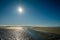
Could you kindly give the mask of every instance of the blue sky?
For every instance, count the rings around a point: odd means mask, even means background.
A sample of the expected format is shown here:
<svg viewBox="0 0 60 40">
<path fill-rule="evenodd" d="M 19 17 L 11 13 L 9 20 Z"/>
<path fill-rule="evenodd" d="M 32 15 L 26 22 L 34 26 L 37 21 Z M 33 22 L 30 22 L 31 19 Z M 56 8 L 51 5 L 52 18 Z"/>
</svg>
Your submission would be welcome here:
<svg viewBox="0 0 60 40">
<path fill-rule="evenodd" d="M 60 5 L 59 0 L 0 0 L 0 25 L 39 25 L 52 26 L 60 26 Z M 24 14 L 23 12 L 23 14 L 19 14 L 19 12 L 17 10 L 18 7 L 22 7 L 23 9 Z"/>
</svg>

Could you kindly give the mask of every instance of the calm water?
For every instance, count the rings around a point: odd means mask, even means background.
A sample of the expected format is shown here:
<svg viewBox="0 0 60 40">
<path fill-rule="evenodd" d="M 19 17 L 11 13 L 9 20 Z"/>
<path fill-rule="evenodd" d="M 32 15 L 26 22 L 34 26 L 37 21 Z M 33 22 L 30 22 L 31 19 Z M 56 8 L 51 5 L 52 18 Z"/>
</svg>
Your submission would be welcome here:
<svg viewBox="0 0 60 40">
<path fill-rule="evenodd" d="M 52 34 L 47 33 L 39 32 L 36 31 L 31 29 L 24 28 L 22 29 L 0 29 L 0 40 L 60 40 L 60 35 Z"/>
</svg>

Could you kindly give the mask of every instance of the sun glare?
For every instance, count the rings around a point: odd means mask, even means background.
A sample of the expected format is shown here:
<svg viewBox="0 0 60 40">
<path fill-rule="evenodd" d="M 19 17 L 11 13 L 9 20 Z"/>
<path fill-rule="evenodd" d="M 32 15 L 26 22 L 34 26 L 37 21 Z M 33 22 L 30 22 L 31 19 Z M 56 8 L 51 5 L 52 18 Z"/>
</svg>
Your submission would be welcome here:
<svg viewBox="0 0 60 40">
<path fill-rule="evenodd" d="M 23 9 L 19 7 L 18 10 L 21 14 L 23 11 Z"/>
</svg>

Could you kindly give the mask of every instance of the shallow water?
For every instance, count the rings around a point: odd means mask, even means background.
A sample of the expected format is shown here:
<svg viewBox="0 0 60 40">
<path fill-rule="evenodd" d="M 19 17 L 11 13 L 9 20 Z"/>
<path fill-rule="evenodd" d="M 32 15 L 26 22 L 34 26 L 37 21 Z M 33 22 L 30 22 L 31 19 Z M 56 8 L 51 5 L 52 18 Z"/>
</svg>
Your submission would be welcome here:
<svg viewBox="0 0 60 40">
<path fill-rule="evenodd" d="M 44 32 L 40 32 L 27 28 L 21 28 L 23 29 L 19 28 L 18 29 L 16 28 L 14 29 L 0 29 L 0 40 L 60 40 L 60 35 L 56 34 L 49 33 L 47 32 L 48 33 Z"/>
<path fill-rule="evenodd" d="M 32 38 L 24 31 L 26 30 L 14 29 L 0 29 L 0 40 L 32 40 Z"/>
</svg>

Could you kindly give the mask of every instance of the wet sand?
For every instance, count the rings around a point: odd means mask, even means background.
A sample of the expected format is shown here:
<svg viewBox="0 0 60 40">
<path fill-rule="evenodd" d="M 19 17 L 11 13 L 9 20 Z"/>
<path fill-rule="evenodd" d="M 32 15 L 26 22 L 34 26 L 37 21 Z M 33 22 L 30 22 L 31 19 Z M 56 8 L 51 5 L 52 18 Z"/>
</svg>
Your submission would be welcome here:
<svg viewBox="0 0 60 40">
<path fill-rule="evenodd" d="M 60 40 L 60 34 L 51 33 L 47 31 L 46 33 L 45 31 L 47 30 L 43 28 L 37 29 L 40 30 L 40 31 L 35 30 L 38 28 L 33 29 L 33 26 L 32 28 L 22 27 L 3 27 L 5 28 L 1 27 L 0 28 L 0 40 Z M 41 31 L 41 29 L 46 30 L 44 31 L 45 32 Z"/>
</svg>

